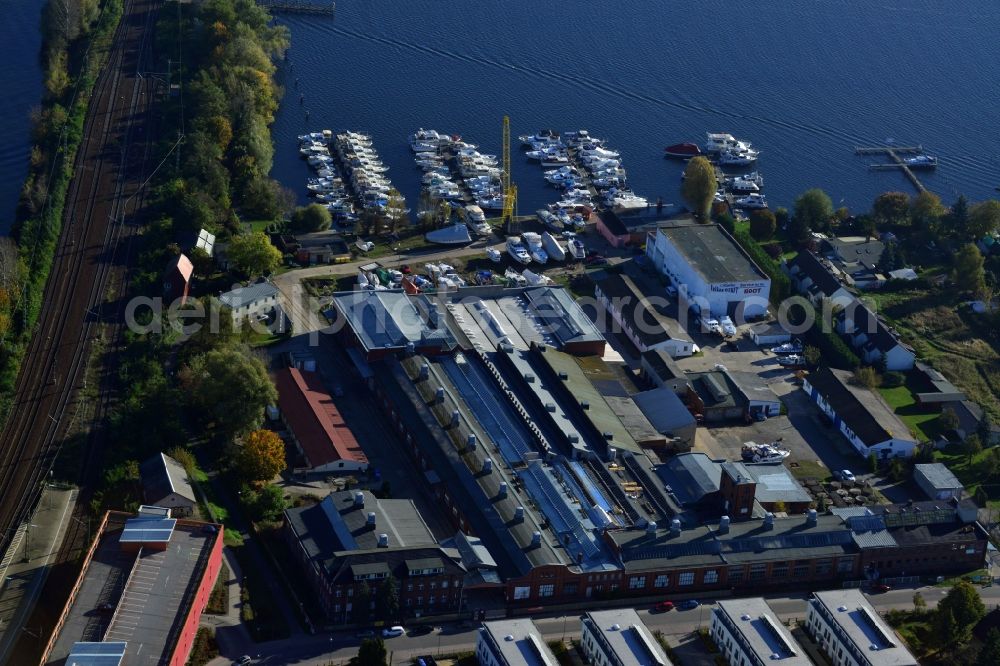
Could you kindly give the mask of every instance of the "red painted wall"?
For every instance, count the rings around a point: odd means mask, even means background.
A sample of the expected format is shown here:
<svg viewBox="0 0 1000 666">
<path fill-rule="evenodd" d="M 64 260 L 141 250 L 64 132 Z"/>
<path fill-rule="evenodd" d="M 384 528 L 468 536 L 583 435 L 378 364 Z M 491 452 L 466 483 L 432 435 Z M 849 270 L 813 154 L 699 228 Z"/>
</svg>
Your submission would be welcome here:
<svg viewBox="0 0 1000 666">
<path fill-rule="evenodd" d="M 224 529 L 222 525 L 218 525 L 214 543 L 205 570 L 194 599 L 189 610 L 169 664 L 173 666 L 185 666 L 189 657 L 198 628 L 201 615 L 206 606 L 221 567 Z"/>
</svg>

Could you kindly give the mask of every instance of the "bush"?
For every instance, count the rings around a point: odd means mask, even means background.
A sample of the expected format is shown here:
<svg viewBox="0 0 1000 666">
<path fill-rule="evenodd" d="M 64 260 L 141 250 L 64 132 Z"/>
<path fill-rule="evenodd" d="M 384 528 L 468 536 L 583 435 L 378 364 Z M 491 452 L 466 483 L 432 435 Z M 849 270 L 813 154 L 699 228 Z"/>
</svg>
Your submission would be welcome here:
<svg viewBox="0 0 1000 666">
<path fill-rule="evenodd" d="M 882 375 L 882 386 L 886 388 L 893 388 L 901 386 L 905 384 L 906 378 L 904 374 L 896 371 L 888 371 Z"/>
<path fill-rule="evenodd" d="M 743 228 L 737 228 L 732 235 L 750 257 L 765 273 L 771 279 L 770 301 L 775 304 L 779 304 L 789 296 L 791 288 L 789 279 L 782 269 L 779 263 L 774 259 L 752 238 L 747 230 Z"/>
</svg>

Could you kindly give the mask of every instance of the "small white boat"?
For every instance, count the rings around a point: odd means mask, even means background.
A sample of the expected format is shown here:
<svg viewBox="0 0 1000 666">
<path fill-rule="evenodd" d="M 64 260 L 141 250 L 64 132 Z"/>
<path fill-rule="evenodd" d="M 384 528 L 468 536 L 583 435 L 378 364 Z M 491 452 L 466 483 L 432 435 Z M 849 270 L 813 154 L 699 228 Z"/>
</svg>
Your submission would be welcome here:
<svg viewBox="0 0 1000 666">
<path fill-rule="evenodd" d="M 553 280 L 547 276 L 540 274 L 536 274 L 528 269 L 524 269 L 521 274 L 528 286 L 547 286 L 552 284 Z"/>
<path fill-rule="evenodd" d="M 567 247 L 569 254 L 573 259 L 580 260 L 584 259 L 586 256 L 586 250 L 583 242 L 576 238 L 573 238 L 568 241 Z"/>
<path fill-rule="evenodd" d="M 749 166 L 753 164 L 757 161 L 759 153 L 757 151 L 750 149 L 740 151 L 733 149 L 728 149 L 723 151 L 719 154 L 718 161 L 719 165 L 724 166 Z"/>
<path fill-rule="evenodd" d="M 938 161 L 936 157 L 930 155 L 922 154 L 916 156 L 902 159 L 905 165 L 912 169 L 932 169 L 936 168 Z"/>
<path fill-rule="evenodd" d="M 541 234 L 542 244 L 549 257 L 557 261 L 561 261 L 565 260 L 566 254 L 566 250 L 558 240 L 547 231 Z"/>
<path fill-rule="evenodd" d="M 729 189 L 733 192 L 740 194 L 748 194 L 760 192 L 760 188 L 754 181 L 741 178 L 735 178 L 729 182 Z"/>
<path fill-rule="evenodd" d="M 741 456 L 743 461 L 760 464 L 765 463 L 780 463 L 790 455 L 790 451 L 779 447 L 774 444 L 760 444 L 751 441 L 744 443 L 741 449 Z"/>
<path fill-rule="evenodd" d="M 502 259 L 502 254 L 495 248 L 491 247 L 486 249 L 486 254 L 487 258 L 494 263 L 500 263 Z"/>
<path fill-rule="evenodd" d="M 529 146 L 537 142 L 548 142 L 558 140 L 559 135 L 551 130 L 547 129 L 539 132 L 533 135 L 523 135 L 518 138 L 524 146 Z"/>
</svg>

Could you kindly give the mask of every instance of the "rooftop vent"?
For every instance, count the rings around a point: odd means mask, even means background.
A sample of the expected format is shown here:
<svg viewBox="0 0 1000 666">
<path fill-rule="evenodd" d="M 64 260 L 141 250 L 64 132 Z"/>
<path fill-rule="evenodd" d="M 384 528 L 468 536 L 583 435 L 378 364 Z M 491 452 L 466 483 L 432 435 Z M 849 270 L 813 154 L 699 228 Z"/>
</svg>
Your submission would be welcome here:
<svg viewBox="0 0 1000 666">
<path fill-rule="evenodd" d="M 526 383 L 530 383 L 528 384 L 534 383 L 535 379 L 534 375 L 530 373 L 524 373 L 523 377 Z"/>
<path fill-rule="evenodd" d="M 773 529 L 774 525 L 774 514 L 770 512 L 767 512 L 764 517 L 763 523 L 763 527 L 765 530 L 769 530 Z"/>
<path fill-rule="evenodd" d="M 457 427 L 460 422 L 460 412 L 457 410 L 453 410 L 451 416 L 451 427 Z"/>
<path fill-rule="evenodd" d="M 367 516 L 367 525 L 373 528 L 376 524 L 376 514 L 373 512 L 369 512 Z"/>
<path fill-rule="evenodd" d="M 534 547 L 541 547 L 541 534 L 539 531 L 535 531 L 532 533 L 531 546 Z"/>
<path fill-rule="evenodd" d="M 477 439 L 475 434 L 470 434 L 467 439 L 467 447 L 471 450 L 475 450 L 477 446 Z"/>
<path fill-rule="evenodd" d="M 656 521 L 648 521 L 646 528 L 646 533 L 649 535 L 654 535 L 658 527 Z"/>
<path fill-rule="evenodd" d="M 508 484 L 505 482 L 501 482 L 498 491 L 498 498 L 506 498 L 508 494 Z"/>
<path fill-rule="evenodd" d="M 590 405 L 588 401 L 581 401 L 580 404 L 581 408 L 586 411 L 590 409 Z"/>
<path fill-rule="evenodd" d="M 621 628 L 619 624 L 615 623 L 616 624 L 611 625 L 610 630 L 613 631 L 619 631 Z"/>
<path fill-rule="evenodd" d="M 670 529 L 670 534 L 675 537 L 680 535 L 681 529 L 681 523 L 679 519 L 675 518 L 671 520 Z"/>
<path fill-rule="evenodd" d="M 429 375 L 430 368 L 429 364 L 424 363 L 420 368 L 419 375 L 420 380 L 424 380 L 428 379 Z"/>
<path fill-rule="evenodd" d="M 389 539 L 388 534 L 384 533 L 378 534 L 377 547 L 382 548 L 388 548 L 389 544 Z"/>
<path fill-rule="evenodd" d="M 603 432 L 602 434 L 603 438 L 607 441 L 613 441 L 614 437 L 613 433 L 609 432 Z"/>
<path fill-rule="evenodd" d="M 437 403 L 443 403 L 445 396 L 445 391 L 443 387 L 438 387 L 435 392 L 435 398 Z"/>
<path fill-rule="evenodd" d="M 836 609 L 840 612 L 845 612 L 849 609 L 847 607 L 842 605 Z"/>
<path fill-rule="evenodd" d="M 524 520 L 524 513 L 525 511 L 523 506 L 517 506 L 515 509 L 514 518 L 516 521 L 521 522 Z"/>
<path fill-rule="evenodd" d="M 365 503 L 364 500 L 364 493 L 359 491 L 354 493 L 354 498 L 353 502 L 354 506 L 359 507 L 363 507 Z"/>
<path fill-rule="evenodd" d="M 488 458 L 483 461 L 482 468 L 482 473 L 489 473 L 492 471 L 493 463 L 492 459 Z"/>
<path fill-rule="evenodd" d="M 728 534 L 730 530 L 730 518 L 727 514 L 720 517 L 718 532 L 721 534 Z"/>
<path fill-rule="evenodd" d="M 551 413 L 555 413 L 556 409 L 556 405 L 555 404 L 550 402 L 551 403 L 545 403 L 545 408 L 547 412 Z"/>
<path fill-rule="evenodd" d="M 748 614 L 744 614 L 741 616 L 741 620 L 746 621 L 747 621 L 751 620 L 751 616 Z"/>
<path fill-rule="evenodd" d="M 809 509 L 807 513 L 806 523 L 810 526 L 816 526 L 818 521 L 818 514 L 816 509 Z"/>
<path fill-rule="evenodd" d="M 563 381 L 569 380 L 568 379 L 568 375 L 566 372 L 560 371 L 558 374 L 558 378 Z"/>
</svg>

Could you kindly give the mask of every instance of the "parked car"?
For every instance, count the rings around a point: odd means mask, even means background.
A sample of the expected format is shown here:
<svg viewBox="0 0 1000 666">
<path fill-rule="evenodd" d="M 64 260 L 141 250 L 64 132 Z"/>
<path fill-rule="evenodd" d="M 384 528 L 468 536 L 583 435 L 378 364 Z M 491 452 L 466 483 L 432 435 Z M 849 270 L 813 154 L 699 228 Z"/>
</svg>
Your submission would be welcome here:
<svg viewBox="0 0 1000 666">
<path fill-rule="evenodd" d="M 659 602 L 654 605 L 653 610 L 657 612 L 667 612 L 674 609 L 675 605 L 672 601 L 667 600 Z"/>
<path fill-rule="evenodd" d="M 700 606 L 700 602 L 696 600 L 692 599 L 683 601 L 678 604 L 678 608 L 683 610 L 687 610 L 696 608 Z"/>
<path fill-rule="evenodd" d="M 849 481 L 853 482 L 857 480 L 854 473 L 846 469 L 834 471 L 834 479 L 841 481 Z"/>
<path fill-rule="evenodd" d="M 399 625 L 395 625 L 390 627 L 389 627 L 382 630 L 381 634 L 383 638 L 389 638 L 401 636 L 406 632 L 403 627 Z"/>
<path fill-rule="evenodd" d="M 702 332 L 709 333 L 721 334 L 722 330 L 719 321 L 710 317 L 702 318 L 701 325 Z"/>
<path fill-rule="evenodd" d="M 737 332 L 735 325 L 729 316 L 722 316 L 719 320 L 720 325 L 723 335 L 727 337 L 735 336 Z"/>
<path fill-rule="evenodd" d="M 884 593 L 892 590 L 891 586 L 885 583 L 873 583 L 870 588 L 872 593 Z"/>
</svg>

